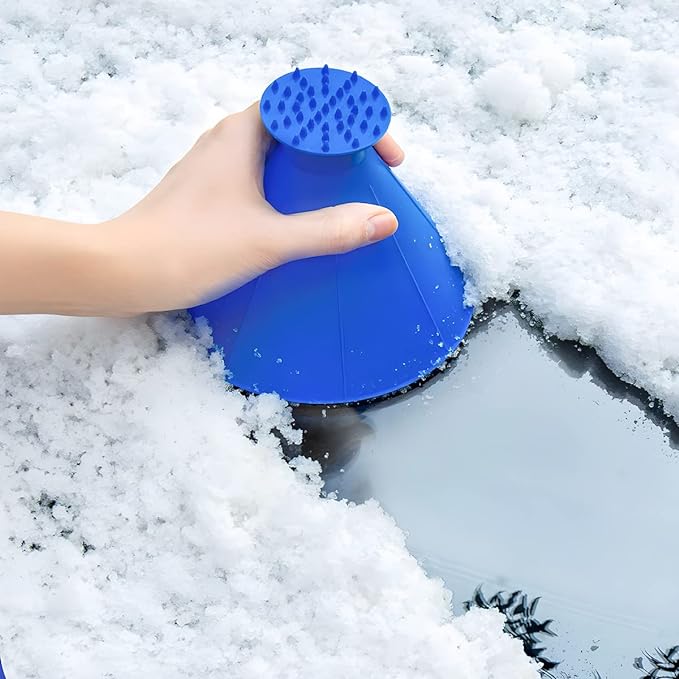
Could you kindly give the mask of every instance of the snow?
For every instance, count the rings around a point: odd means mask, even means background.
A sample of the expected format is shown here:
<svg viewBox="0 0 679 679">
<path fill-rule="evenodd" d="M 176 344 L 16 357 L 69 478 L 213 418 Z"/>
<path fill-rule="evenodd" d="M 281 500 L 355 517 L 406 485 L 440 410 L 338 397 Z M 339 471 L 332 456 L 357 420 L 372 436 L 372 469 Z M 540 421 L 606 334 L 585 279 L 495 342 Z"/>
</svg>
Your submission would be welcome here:
<svg viewBox="0 0 679 679">
<path fill-rule="evenodd" d="M 550 332 L 594 346 L 613 370 L 663 401 L 665 409 L 679 420 L 679 109 L 679 13 L 673 0 L 611 3 L 607 0 L 368 2 L 153 0 L 6 2 L 0 6 L 0 206 L 89 222 L 117 214 L 150 189 L 204 127 L 255 99 L 272 78 L 296 64 L 355 68 L 389 94 L 395 115 L 392 130 L 409 152 L 400 174 L 436 217 L 454 259 L 465 269 L 469 302 L 519 294 Z M 129 321 L 6 318 L 0 320 L 0 383 L 6 396 L 0 419 L 0 651 L 10 677 L 20 677 L 251 677 L 435 677 L 479 679 L 537 677 L 517 643 L 501 634 L 501 619 L 484 611 L 451 618 L 449 594 L 408 556 L 402 533 L 374 502 L 358 507 L 320 498 L 317 471 L 301 460 L 294 471 L 283 461 L 271 427 L 277 424 L 294 437 L 287 412 L 274 396 L 248 400 L 223 388 L 223 366 L 207 356 L 205 331 L 195 338 L 180 319 L 162 317 Z"/>
<path fill-rule="evenodd" d="M 521 66 L 514 62 L 505 62 L 489 69 L 477 81 L 481 101 L 486 103 L 500 115 L 522 121 L 538 121 L 544 118 L 551 107 L 551 95 L 540 75 L 533 73 L 527 73 Z"/>
<path fill-rule="evenodd" d="M 501 615 L 479 611 L 453 620 L 449 595 L 440 581 L 429 579 L 405 547 L 405 536 L 374 502 L 358 506 L 320 497 L 319 465 L 304 458 L 287 465 L 282 459 L 273 426 L 294 439 L 289 413 L 274 395 L 248 399 L 235 392 L 225 392 L 221 359 L 206 352 L 210 337 L 187 330 L 181 320 L 159 317 L 149 322 L 36 319 L 20 323 L 6 322 L 0 348 L 0 378 L 7 389 L 0 429 L 0 545 L 0 636 L 9 677 L 265 677 L 441 677 L 467 679 L 499 677 L 536 678 L 519 642 L 503 634 Z"/>
</svg>

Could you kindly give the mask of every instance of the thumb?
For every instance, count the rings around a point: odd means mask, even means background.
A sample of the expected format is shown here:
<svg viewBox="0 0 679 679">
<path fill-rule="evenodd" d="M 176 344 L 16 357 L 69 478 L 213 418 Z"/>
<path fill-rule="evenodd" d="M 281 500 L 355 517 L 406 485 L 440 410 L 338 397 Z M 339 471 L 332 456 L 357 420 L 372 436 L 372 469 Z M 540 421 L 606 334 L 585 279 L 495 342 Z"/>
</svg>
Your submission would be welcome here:
<svg viewBox="0 0 679 679">
<path fill-rule="evenodd" d="M 361 203 L 349 203 L 313 211 L 281 216 L 285 223 L 282 232 L 284 239 L 282 256 L 287 259 L 296 259 L 321 255 L 344 253 L 357 248 L 383 239 L 393 234 L 398 224 L 395 215 L 384 207 Z"/>
</svg>

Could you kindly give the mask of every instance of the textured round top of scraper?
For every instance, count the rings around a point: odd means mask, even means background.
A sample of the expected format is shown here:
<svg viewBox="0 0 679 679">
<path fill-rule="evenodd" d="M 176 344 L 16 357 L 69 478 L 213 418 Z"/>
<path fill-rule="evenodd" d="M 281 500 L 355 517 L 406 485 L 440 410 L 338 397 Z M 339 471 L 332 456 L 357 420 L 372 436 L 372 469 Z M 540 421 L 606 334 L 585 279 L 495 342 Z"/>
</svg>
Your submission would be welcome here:
<svg viewBox="0 0 679 679">
<path fill-rule="evenodd" d="M 309 154 L 335 156 L 357 152 L 375 144 L 386 132 L 391 119 L 391 111 L 388 101 L 379 88 L 357 74 L 330 68 L 326 65 L 321 68 L 298 69 L 274 80 L 263 93 L 260 103 L 260 111 L 263 122 L 270 134 L 279 142 Z"/>
</svg>

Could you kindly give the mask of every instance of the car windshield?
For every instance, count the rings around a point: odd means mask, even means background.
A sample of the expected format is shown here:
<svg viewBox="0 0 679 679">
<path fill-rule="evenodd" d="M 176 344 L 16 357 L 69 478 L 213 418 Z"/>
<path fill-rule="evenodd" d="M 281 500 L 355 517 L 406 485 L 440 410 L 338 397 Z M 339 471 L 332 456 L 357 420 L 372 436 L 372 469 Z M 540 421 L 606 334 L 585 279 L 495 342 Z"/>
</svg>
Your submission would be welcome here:
<svg viewBox="0 0 679 679">
<path fill-rule="evenodd" d="M 307 444 L 326 466 L 326 491 L 359 503 L 375 497 L 407 533 L 409 548 L 430 575 L 441 577 L 452 591 L 457 612 L 469 606 L 497 607 L 507 615 L 507 630 L 521 638 L 528 653 L 539 658 L 555 677 L 614 677 L 618 679 L 679 676 L 678 590 L 677 585 L 679 514 L 669 509 L 679 483 L 678 430 L 643 393 L 617 379 L 593 352 L 570 343 L 547 341 L 517 307 L 505 306 L 491 310 L 471 334 L 461 355 L 446 373 L 408 394 L 364 409 L 298 413 L 298 420 L 307 430 Z"/>
</svg>

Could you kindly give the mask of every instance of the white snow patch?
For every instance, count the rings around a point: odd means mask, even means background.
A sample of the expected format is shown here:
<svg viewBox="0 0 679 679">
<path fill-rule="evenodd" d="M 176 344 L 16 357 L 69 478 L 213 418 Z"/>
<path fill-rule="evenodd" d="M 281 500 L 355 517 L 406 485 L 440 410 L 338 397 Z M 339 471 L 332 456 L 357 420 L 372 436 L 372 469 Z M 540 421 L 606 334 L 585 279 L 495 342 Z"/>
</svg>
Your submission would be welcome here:
<svg viewBox="0 0 679 679">
<path fill-rule="evenodd" d="M 97 677 L 295 677 L 414 677 L 488 679 L 501 676 L 538 679 L 519 642 L 503 634 L 503 617 L 485 610 L 453 619 L 450 596 L 440 581 L 429 579 L 405 547 L 404 535 L 373 501 L 359 506 L 320 497 L 319 464 L 303 458 L 286 465 L 272 427 L 295 437 L 285 405 L 273 396 L 248 399 L 225 388 L 221 360 L 207 353 L 208 338 L 192 337 L 177 320 L 159 317 L 151 322 L 41 319 L 2 325 L 0 379 L 6 392 L 0 423 L 0 639 L 8 677 L 82 679 Z"/>
<path fill-rule="evenodd" d="M 549 110 L 551 103 L 550 93 L 543 83 L 539 75 L 532 73 L 528 73 L 519 65 L 513 62 L 507 62 L 490 69 L 479 79 L 478 86 L 482 101 L 488 104 L 501 115 L 511 117 L 521 121 L 537 121 L 542 119 Z"/>
</svg>

